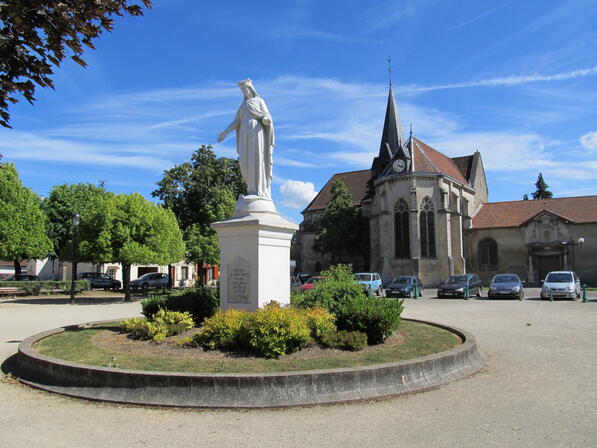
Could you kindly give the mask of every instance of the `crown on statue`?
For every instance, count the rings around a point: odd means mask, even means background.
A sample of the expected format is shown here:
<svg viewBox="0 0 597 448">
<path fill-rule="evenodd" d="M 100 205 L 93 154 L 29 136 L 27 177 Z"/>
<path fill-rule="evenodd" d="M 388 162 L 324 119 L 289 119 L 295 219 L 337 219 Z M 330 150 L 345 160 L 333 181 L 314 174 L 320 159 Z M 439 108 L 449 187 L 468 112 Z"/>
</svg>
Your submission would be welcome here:
<svg viewBox="0 0 597 448">
<path fill-rule="evenodd" d="M 240 87 L 247 86 L 252 86 L 252 80 L 248 78 L 243 80 L 242 80 L 238 82 L 238 86 Z"/>
</svg>

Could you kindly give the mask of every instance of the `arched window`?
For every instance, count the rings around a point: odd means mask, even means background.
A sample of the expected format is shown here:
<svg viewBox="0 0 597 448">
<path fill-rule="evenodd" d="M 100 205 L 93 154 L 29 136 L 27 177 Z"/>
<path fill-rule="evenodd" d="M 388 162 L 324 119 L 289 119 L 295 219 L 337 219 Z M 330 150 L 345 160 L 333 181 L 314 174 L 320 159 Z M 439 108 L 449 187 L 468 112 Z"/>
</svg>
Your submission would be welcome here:
<svg viewBox="0 0 597 448">
<path fill-rule="evenodd" d="M 495 240 L 487 238 L 480 241 L 478 245 L 479 263 L 479 271 L 486 271 L 497 270 L 498 268 L 497 244 Z"/>
<path fill-rule="evenodd" d="M 410 243 L 409 220 L 409 212 L 407 203 L 402 199 L 400 199 L 394 209 L 394 234 L 395 254 L 395 258 L 410 258 Z"/>
<path fill-rule="evenodd" d="M 421 251 L 421 256 L 427 258 L 435 258 L 436 256 L 435 236 L 434 215 L 434 207 L 433 203 L 429 197 L 425 197 L 420 205 L 419 216 L 420 231 Z"/>
</svg>

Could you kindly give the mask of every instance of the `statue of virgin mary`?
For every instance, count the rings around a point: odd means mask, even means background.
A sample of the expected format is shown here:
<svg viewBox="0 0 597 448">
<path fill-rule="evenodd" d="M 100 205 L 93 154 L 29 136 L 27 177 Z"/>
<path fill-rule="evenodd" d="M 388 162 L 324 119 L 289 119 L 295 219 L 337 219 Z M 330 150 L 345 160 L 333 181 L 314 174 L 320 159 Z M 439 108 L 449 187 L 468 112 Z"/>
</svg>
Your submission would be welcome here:
<svg viewBox="0 0 597 448">
<path fill-rule="evenodd" d="M 273 149 L 275 144 L 274 129 L 272 118 L 265 102 L 257 93 L 250 79 L 239 81 L 238 85 L 244 96 L 244 100 L 238 108 L 235 118 L 226 129 L 219 134 L 217 141 L 221 142 L 232 130 L 236 130 L 236 144 L 240 167 L 242 176 L 247 186 L 247 194 L 244 198 L 248 201 L 252 196 L 271 200 L 272 160 Z"/>
</svg>

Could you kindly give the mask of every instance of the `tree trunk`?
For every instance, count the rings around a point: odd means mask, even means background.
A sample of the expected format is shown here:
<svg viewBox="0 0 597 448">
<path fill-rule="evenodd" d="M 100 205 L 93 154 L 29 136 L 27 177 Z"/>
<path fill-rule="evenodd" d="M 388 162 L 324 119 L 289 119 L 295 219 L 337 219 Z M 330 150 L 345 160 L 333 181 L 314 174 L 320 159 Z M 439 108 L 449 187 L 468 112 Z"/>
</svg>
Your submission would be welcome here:
<svg viewBox="0 0 597 448">
<path fill-rule="evenodd" d="M 15 275 L 15 280 L 19 277 L 21 273 L 21 269 L 20 260 L 15 260 L 13 261 L 14 265 Z"/>
<path fill-rule="evenodd" d="M 124 299 L 126 302 L 131 301 L 130 282 L 130 275 L 131 265 L 129 264 L 123 264 L 123 286 L 125 294 L 125 299 Z"/>
</svg>

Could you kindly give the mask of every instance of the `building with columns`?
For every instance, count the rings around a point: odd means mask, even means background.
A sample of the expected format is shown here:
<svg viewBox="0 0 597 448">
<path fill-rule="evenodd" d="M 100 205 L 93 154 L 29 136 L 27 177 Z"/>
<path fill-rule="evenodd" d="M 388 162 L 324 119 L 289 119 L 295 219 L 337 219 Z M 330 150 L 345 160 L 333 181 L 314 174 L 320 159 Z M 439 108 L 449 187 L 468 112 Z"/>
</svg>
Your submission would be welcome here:
<svg viewBox="0 0 597 448">
<path fill-rule="evenodd" d="M 331 198 L 331 188 L 334 180 L 342 178 L 352 195 L 353 204 L 360 207 L 369 224 L 369 255 L 367 259 L 361 257 L 351 260 L 354 271 L 380 272 L 385 283 L 398 275 L 418 275 L 426 286 L 435 286 L 451 275 L 475 271 L 486 283 L 498 272 L 512 272 L 531 283 L 538 283 L 550 270 L 576 270 L 583 281 L 597 284 L 597 266 L 590 261 L 597 253 L 597 196 L 490 203 L 481 152 L 451 158 L 416 138 L 411 131 L 408 137 L 404 136 L 393 92 L 390 87 L 379 153 L 372 162 L 371 169 L 335 174 L 302 213 L 304 217 L 297 235 L 297 271 L 314 274 L 330 265 L 330 255 L 317 253 L 313 248 L 317 227 L 317 221 Z"/>
</svg>

